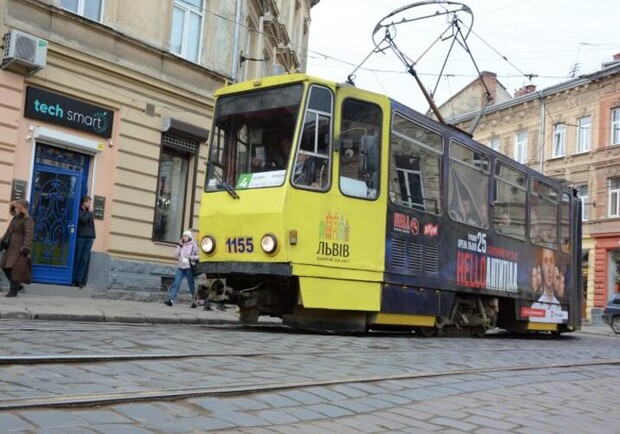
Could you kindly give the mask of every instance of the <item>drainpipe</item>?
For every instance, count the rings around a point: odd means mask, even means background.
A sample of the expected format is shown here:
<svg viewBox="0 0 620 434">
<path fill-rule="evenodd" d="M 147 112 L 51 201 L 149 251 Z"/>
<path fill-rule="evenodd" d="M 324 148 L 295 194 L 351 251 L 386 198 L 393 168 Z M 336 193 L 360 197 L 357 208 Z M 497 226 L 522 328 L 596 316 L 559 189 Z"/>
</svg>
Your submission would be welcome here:
<svg viewBox="0 0 620 434">
<path fill-rule="evenodd" d="M 238 82 L 238 74 L 240 59 L 240 34 L 242 23 L 243 0 L 237 0 L 236 5 L 235 25 L 234 34 L 233 52 L 232 67 L 231 75 L 234 82 Z"/>
<path fill-rule="evenodd" d="M 545 90 L 541 91 L 540 101 L 539 126 L 539 172 L 543 174 L 544 162 L 544 150 L 545 128 L 545 111 L 546 113 L 544 98 L 544 91 Z"/>
</svg>

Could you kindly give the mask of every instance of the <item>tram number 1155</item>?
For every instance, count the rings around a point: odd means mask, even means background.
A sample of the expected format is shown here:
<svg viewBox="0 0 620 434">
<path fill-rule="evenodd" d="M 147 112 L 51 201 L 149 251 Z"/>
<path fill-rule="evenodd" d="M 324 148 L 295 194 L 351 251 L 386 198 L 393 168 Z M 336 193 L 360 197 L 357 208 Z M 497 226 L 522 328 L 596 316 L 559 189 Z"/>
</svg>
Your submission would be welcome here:
<svg viewBox="0 0 620 434">
<path fill-rule="evenodd" d="M 254 250 L 254 244 L 253 237 L 230 237 L 226 239 L 226 245 L 228 253 L 252 253 Z"/>
</svg>

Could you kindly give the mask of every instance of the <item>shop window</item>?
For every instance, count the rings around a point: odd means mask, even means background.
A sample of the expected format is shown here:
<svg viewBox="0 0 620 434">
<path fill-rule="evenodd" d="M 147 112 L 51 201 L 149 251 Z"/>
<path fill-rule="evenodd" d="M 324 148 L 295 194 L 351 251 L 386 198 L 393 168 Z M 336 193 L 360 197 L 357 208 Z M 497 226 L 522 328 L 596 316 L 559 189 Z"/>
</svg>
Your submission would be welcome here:
<svg viewBox="0 0 620 434">
<path fill-rule="evenodd" d="M 153 236 L 154 241 L 171 242 L 177 242 L 182 232 L 188 227 L 193 226 L 191 217 L 193 213 L 192 204 L 193 178 L 194 169 L 193 165 L 198 151 L 199 142 L 166 132 L 162 136 L 162 146 L 159 167 Z"/>
<path fill-rule="evenodd" d="M 368 199 L 374 199 L 378 196 L 381 125 L 382 112 L 380 108 L 374 104 L 353 99 L 346 99 L 342 105 L 342 118 L 340 138 L 341 149 L 340 156 L 340 190 L 344 195 Z"/>
<path fill-rule="evenodd" d="M 172 25 L 170 43 L 170 48 L 171 52 L 195 63 L 199 63 L 200 55 L 200 51 L 203 29 L 203 0 L 175 0 L 173 8 Z"/>
<path fill-rule="evenodd" d="M 438 215 L 441 211 L 441 178 L 442 156 L 444 147 L 442 135 L 421 126 L 397 114 L 393 118 L 391 137 L 390 158 L 391 162 L 390 175 L 390 197 L 392 202 L 398 205 Z"/>
<path fill-rule="evenodd" d="M 84 17 L 94 21 L 100 22 L 102 21 L 103 5 L 103 0 L 61 0 L 61 7 L 76 14 Z"/>
</svg>

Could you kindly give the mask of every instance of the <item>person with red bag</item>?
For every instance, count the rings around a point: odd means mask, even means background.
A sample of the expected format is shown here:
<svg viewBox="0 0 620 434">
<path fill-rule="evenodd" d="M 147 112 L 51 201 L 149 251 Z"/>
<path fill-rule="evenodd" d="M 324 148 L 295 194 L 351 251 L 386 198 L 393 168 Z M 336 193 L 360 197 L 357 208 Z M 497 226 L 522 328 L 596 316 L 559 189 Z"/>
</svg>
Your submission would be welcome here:
<svg viewBox="0 0 620 434">
<path fill-rule="evenodd" d="M 6 231 L 1 240 L 0 245 L 6 250 L 3 255 L 0 261 L 0 265 L 10 283 L 9 290 L 5 297 L 16 297 L 21 287 L 21 283 L 31 283 L 32 277 L 32 271 L 30 259 L 30 253 L 33 241 L 34 222 L 29 213 L 29 201 L 21 199 L 10 203 L 10 212 L 13 217 Z"/>
</svg>

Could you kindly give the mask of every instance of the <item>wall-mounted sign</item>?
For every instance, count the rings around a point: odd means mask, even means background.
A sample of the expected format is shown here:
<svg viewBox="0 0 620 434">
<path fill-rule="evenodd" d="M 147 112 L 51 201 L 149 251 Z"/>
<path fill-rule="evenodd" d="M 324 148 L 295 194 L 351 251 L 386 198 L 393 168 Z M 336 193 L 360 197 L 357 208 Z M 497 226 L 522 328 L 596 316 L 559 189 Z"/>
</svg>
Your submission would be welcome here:
<svg viewBox="0 0 620 434">
<path fill-rule="evenodd" d="M 27 87 L 26 101 L 24 113 L 26 117 L 64 126 L 82 131 L 106 138 L 111 138 L 114 112 L 110 110 L 58 94 L 54 93 L 32 86 Z"/>
<path fill-rule="evenodd" d="M 27 182 L 23 180 L 18 180 L 14 179 L 12 183 L 11 196 L 11 201 L 17 201 L 15 200 L 25 199 L 26 190 L 27 186 Z"/>
<path fill-rule="evenodd" d="M 101 196 L 94 196 L 94 198 L 93 203 L 94 201 L 93 210 L 93 215 L 94 219 L 102 220 L 104 219 L 105 207 L 105 197 Z"/>
</svg>

